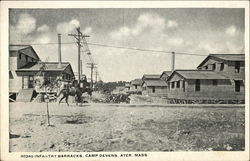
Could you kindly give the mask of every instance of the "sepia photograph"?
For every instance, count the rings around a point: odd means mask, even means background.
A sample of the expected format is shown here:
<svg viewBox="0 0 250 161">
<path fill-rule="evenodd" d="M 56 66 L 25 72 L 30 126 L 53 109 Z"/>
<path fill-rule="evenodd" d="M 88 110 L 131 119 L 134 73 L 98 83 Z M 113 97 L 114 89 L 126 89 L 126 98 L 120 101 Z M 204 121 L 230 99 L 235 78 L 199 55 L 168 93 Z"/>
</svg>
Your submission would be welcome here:
<svg viewBox="0 0 250 161">
<path fill-rule="evenodd" d="M 8 135 L 7 144 L 9 154 L 20 154 L 19 158 L 24 159 L 39 158 L 37 154 L 56 154 L 54 158 L 85 158 L 92 159 L 128 157 L 141 159 L 145 158 L 149 159 L 150 152 L 160 152 L 165 155 L 177 152 L 245 152 L 249 149 L 248 118 L 249 105 L 248 98 L 249 70 L 249 44 L 248 40 L 249 27 L 246 23 L 246 18 L 249 18 L 245 7 L 157 7 L 96 7 L 38 7 L 9 7 L 7 19 L 8 33 L 6 44 L 7 53 L 0 53 L 6 55 L 6 85 L 1 80 L 1 87 L 4 86 L 8 90 L 0 95 L 6 95 L 8 121 L 5 125 L 8 130 L 3 132 Z M 48 155 L 44 158 L 53 157 Z"/>
</svg>

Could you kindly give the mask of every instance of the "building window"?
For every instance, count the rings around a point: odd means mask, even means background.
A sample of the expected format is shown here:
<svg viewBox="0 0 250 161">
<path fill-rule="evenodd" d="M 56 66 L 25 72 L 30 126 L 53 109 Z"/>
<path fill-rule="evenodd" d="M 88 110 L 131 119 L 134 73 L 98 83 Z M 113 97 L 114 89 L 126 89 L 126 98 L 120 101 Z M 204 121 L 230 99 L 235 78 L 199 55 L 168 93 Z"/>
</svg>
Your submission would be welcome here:
<svg viewBox="0 0 250 161">
<path fill-rule="evenodd" d="M 216 68 L 216 64 L 212 64 L 212 70 L 215 70 Z"/>
<path fill-rule="evenodd" d="M 20 52 L 19 54 L 19 59 L 23 58 L 22 57 L 22 54 Z"/>
<path fill-rule="evenodd" d="M 200 80 L 198 78 L 195 82 L 195 91 L 200 91 Z"/>
<path fill-rule="evenodd" d="M 175 84 L 175 82 L 171 82 L 171 88 L 174 88 Z"/>
<path fill-rule="evenodd" d="M 206 71 L 208 68 L 208 66 L 205 66 Z"/>
<path fill-rule="evenodd" d="M 240 92 L 240 80 L 235 80 L 235 92 Z"/>
<path fill-rule="evenodd" d="M 11 71 L 9 71 L 9 79 L 14 79 L 14 77 Z"/>
<path fill-rule="evenodd" d="M 221 63 L 220 70 L 221 71 L 225 70 L 224 69 L 224 63 Z"/>
<path fill-rule="evenodd" d="M 177 83 L 176 86 L 176 88 L 180 88 L 180 81 L 175 82 Z"/>
<path fill-rule="evenodd" d="M 152 87 L 152 93 L 155 93 L 155 87 Z"/>
<path fill-rule="evenodd" d="M 185 91 L 185 81 L 183 79 L 183 85 L 182 85 L 184 93 Z"/>
<path fill-rule="evenodd" d="M 26 54 L 25 59 L 26 57 L 26 63 L 28 60 L 28 56 Z"/>
<path fill-rule="evenodd" d="M 239 73 L 240 71 L 240 63 L 241 62 L 237 61 L 235 63 L 235 73 Z"/>
<path fill-rule="evenodd" d="M 213 86 L 217 86 L 218 85 L 218 81 L 216 80 L 212 80 L 212 82 Z"/>
<path fill-rule="evenodd" d="M 137 89 L 137 85 L 135 85 L 135 89 Z"/>
</svg>

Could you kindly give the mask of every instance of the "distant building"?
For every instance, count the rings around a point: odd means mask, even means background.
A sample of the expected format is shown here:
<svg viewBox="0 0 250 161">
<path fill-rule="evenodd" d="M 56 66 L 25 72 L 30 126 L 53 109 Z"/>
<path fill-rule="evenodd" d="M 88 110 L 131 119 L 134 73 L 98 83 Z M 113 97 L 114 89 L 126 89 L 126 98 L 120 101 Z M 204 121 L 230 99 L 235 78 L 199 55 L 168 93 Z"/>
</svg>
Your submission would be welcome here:
<svg viewBox="0 0 250 161">
<path fill-rule="evenodd" d="M 142 78 L 142 81 L 149 80 L 159 80 L 161 76 L 162 75 L 154 74 L 144 74 Z"/>
<path fill-rule="evenodd" d="M 160 79 L 166 81 L 167 81 L 168 77 L 171 75 L 172 71 L 165 71 L 160 75 Z"/>
<path fill-rule="evenodd" d="M 144 80 L 142 86 L 142 93 L 143 95 L 154 96 L 167 96 L 167 83 L 163 80 L 159 79 L 157 80 Z"/>
<path fill-rule="evenodd" d="M 143 81 L 140 79 L 135 79 L 131 81 L 130 84 L 130 92 L 140 94 L 142 91 L 142 85 Z"/>
<path fill-rule="evenodd" d="M 143 82 L 142 87 L 142 93 L 143 95 L 152 96 L 166 96 L 167 94 L 167 83 L 163 80 L 161 79 L 161 75 L 155 74 L 144 74 L 142 78 Z"/>
<path fill-rule="evenodd" d="M 125 91 L 129 91 L 130 89 L 130 82 L 126 82 L 125 85 Z"/>
</svg>

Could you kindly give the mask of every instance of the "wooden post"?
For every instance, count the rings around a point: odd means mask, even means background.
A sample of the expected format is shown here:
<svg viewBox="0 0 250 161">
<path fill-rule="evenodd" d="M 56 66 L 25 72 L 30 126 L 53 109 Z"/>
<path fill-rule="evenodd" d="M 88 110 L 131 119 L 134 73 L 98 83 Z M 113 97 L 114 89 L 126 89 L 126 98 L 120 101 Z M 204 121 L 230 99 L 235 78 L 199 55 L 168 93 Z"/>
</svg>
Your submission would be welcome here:
<svg viewBox="0 0 250 161">
<path fill-rule="evenodd" d="M 46 102 L 47 106 L 47 116 L 48 126 L 50 126 L 50 121 L 49 112 L 48 101 Z"/>
</svg>

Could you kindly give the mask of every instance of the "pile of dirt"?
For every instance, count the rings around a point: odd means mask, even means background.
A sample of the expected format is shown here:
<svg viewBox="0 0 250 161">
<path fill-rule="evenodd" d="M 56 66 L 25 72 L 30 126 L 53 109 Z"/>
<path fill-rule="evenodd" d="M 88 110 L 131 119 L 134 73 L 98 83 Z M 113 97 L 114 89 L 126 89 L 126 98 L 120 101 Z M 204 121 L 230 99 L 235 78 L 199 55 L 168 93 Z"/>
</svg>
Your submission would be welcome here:
<svg viewBox="0 0 250 161">
<path fill-rule="evenodd" d="M 121 94 L 111 94 L 107 96 L 105 100 L 107 104 L 108 103 L 130 103 L 130 99 L 128 94 L 124 94 L 120 93 Z"/>
<path fill-rule="evenodd" d="M 138 95 L 133 94 L 129 96 L 130 100 L 130 103 L 133 104 L 168 104 L 169 102 L 166 98 L 162 97 L 154 97 L 139 95 Z"/>
<path fill-rule="evenodd" d="M 130 103 L 130 99 L 128 94 L 124 93 L 115 93 L 117 94 L 111 93 L 104 93 L 94 92 L 92 96 L 90 97 L 89 98 L 89 102 L 96 103 Z"/>
</svg>

